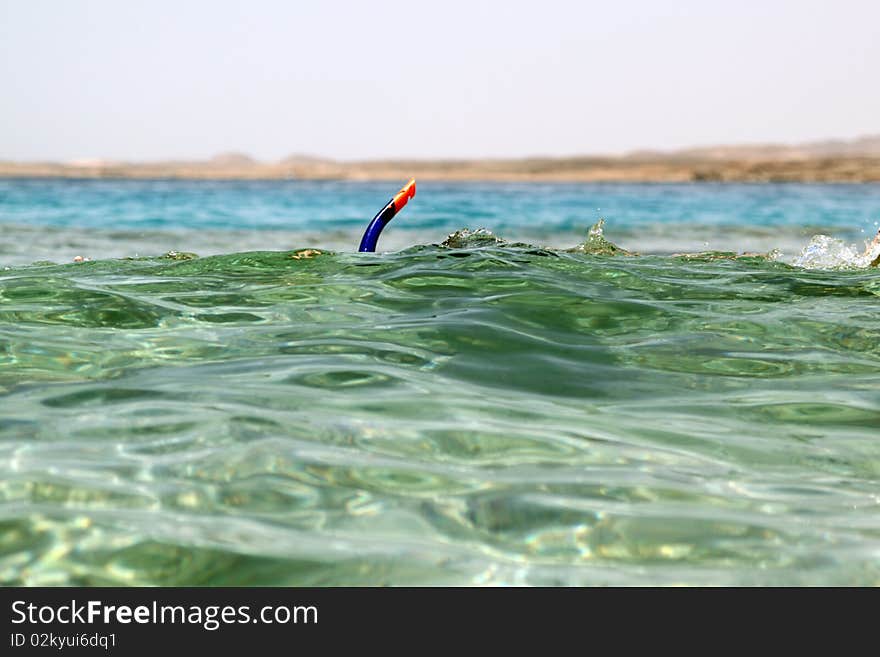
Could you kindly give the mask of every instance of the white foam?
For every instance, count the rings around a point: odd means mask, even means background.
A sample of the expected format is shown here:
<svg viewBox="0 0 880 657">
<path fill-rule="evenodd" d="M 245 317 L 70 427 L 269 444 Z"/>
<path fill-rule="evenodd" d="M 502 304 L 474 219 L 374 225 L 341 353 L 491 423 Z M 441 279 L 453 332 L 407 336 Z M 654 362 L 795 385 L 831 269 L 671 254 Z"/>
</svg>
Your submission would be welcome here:
<svg viewBox="0 0 880 657">
<path fill-rule="evenodd" d="M 809 269 L 845 269 L 866 268 L 872 265 L 880 255 L 880 233 L 871 244 L 866 244 L 865 252 L 860 252 L 856 246 L 847 244 L 842 240 L 825 235 L 815 235 L 810 242 L 794 260 L 793 265 Z"/>
</svg>

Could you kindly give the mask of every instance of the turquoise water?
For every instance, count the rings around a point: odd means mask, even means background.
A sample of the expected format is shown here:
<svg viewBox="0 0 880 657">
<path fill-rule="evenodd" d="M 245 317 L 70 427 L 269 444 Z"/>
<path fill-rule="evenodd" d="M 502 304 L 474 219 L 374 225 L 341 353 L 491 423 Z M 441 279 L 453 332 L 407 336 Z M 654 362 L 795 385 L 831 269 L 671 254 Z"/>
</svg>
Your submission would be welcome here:
<svg viewBox="0 0 880 657">
<path fill-rule="evenodd" d="M 823 269 L 798 255 L 820 232 L 862 246 L 880 219 L 880 186 L 422 184 L 416 197 L 381 239 L 384 254 L 354 254 L 362 227 L 396 189 L 385 184 L 276 182 L 253 183 L 2 181 L 0 187 L 0 581 L 6 584 L 325 585 L 360 584 L 877 584 L 880 580 L 880 273 L 825 248 Z M 622 254 L 589 227 L 604 216 L 606 238 L 639 256 Z M 483 227 L 495 233 L 459 234 L 443 243 L 448 232 Z"/>
</svg>

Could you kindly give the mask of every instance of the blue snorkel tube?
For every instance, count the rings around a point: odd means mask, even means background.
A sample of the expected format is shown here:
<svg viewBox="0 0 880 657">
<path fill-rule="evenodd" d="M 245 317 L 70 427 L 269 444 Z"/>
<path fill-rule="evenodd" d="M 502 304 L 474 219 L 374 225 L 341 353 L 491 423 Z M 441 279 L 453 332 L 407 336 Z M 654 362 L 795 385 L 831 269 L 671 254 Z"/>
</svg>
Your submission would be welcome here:
<svg viewBox="0 0 880 657">
<path fill-rule="evenodd" d="M 414 197 L 416 192 L 416 179 L 411 179 L 374 217 L 364 232 L 358 251 L 363 252 L 375 252 L 379 236 L 384 228 L 399 211 L 405 206 L 409 199 Z"/>
</svg>

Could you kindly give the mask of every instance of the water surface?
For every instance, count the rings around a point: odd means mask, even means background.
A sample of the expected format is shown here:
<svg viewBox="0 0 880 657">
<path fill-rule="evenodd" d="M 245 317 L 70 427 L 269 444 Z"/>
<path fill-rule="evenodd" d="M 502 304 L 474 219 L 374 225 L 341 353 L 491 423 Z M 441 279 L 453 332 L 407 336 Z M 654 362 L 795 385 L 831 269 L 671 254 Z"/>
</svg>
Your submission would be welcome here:
<svg viewBox="0 0 880 657">
<path fill-rule="evenodd" d="M 811 269 L 790 264 L 816 232 L 856 242 L 870 235 L 880 215 L 880 188 L 873 186 L 569 185 L 425 185 L 381 241 L 385 254 L 353 254 L 365 221 L 394 190 L 378 184 L 0 181 L 0 416 L 0 581 L 6 584 L 319 585 L 377 584 L 876 584 L 880 578 L 880 273 L 869 268 Z M 606 237 L 641 256 L 617 255 L 586 231 L 599 216 L 607 217 Z M 441 243 L 448 231 L 486 226 L 508 241 L 477 234 Z M 675 256 L 674 252 L 730 249 L 782 254 Z M 200 256 L 161 256 L 171 249 Z"/>
</svg>

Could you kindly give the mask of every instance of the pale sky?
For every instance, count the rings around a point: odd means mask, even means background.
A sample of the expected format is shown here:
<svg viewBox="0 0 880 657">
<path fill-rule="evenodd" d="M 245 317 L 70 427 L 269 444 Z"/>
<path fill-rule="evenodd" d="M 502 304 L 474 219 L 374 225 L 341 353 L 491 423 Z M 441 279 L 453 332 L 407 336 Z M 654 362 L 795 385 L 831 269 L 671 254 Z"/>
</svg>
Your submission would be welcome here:
<svg viewBox="0 0 880 657">
<path fill-rule="evenodd" d="M 880 132 L 880 1 L 664 0 L 402 1 L 202 0 L 0 0 L 0 159 L 57 160 L 92 157 L 126 159 L 202 158 L 233 149 L 269 161 L 300 152 L 339 158 L 565 155 L 726 143 L 809 140 Z"/>
</svg>

